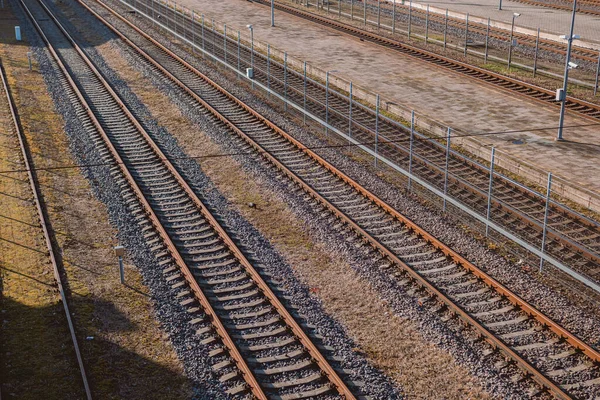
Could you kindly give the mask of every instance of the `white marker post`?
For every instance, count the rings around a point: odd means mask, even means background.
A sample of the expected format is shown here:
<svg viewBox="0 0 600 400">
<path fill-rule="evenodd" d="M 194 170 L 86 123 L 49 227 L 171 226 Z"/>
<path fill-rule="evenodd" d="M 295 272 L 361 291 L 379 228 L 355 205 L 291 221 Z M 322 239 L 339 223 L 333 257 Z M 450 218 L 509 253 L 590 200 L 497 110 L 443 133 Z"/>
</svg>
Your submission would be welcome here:
<svg viewBox="0 0 600 400">
<path fill-rule="evenodd" d="M 119 245 L 114 247 L 115 254 L 118 258 L 119 265 L 120 279 L 121 284 L 125 284 L 124 275 L 123 257 L 125 252 L 125 248 L 124 247 Z"/>
</svg>

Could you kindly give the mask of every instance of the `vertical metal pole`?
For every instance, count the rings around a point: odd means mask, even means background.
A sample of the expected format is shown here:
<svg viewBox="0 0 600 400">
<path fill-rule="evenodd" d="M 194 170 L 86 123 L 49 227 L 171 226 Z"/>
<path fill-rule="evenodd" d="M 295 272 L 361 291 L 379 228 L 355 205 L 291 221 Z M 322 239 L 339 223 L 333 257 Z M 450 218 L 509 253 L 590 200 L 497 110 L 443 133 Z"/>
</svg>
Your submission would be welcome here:
<svg viewBox="0 0 600 400">
<path fill-rule="evenodd" d="M 395 34 L 396 18 L 396 2 L 395 0 L 391 0 L 393 1 L 392 14 L 392 34 Z"/>
<path fill-rule="evenodd" d="M 304 121 L 304 125 L 306 125 L 306 114 L 307 94 L 307 63 L 308 62 L 304 61 L 304 79 L 303 84 L 304 82 L 303 89 L 303 108 L 304 112 L 303 115 Z"/>
<path fill-rule="evenodd" d="M 413 147 L 414 134 L 415 122 L 415 114 L 414 110 L 412 111 L 411 112 L 411 128 L 409 144 L 409 166 L 408 170 L 409 174 L 408 181 L 408 187 L 407 187 L 409 191 L 411 190 L 412 182 L 412 169 Z"/>
<path fill-rule="evenodd" d="M 227 28 L 225 23 L 223 26 L 224 28 L 223 39 L 224 47 L 223 45 L 224 53 L 224 58 L 226 65 L 227 63 Z"/>
<path fill-rule="evenodd" d="M 445 171 L 444 191 L 443 206 L 443 211 L 446 212 L 447 203 L 446 198 L 448 187 L 449 164 L 449 158 L 451 146 L 451 129 L 449 126 L 447 129 L 447 138 L 446 151 L 445 168 L 444 173 Z"/>
<path fill-rule="evenodd" d="M 428 39 L 429 21 L 429 4 L 427 4 L 426 15 L 426 25 L 425 40 L 426 45 L 428 43 Z"/>
<path fill-rule="evenodd" d="M 597 64 L 595 81 L 594 90 L 594 96 L 596 96 L 598 90 L 600 71 L 600 51 Z"/>
<path fill-rule="evenodd" d="M 486 32 L 485 46 L 484 63 L 485 64 L 487 64 L 489 52 L 489 42 L 490 22 L 490 17 L 488 17 Z"/>
<path fill-rule="evenodd" d="M 447 37 L 448 19 L 448 9 L 446 9 L 445 16 L 445 22 L 443 38 L 443 47 L 445 51 L 447 44 Z"/>
<path fill-rule="evenodd" d="M 123 259 L 120 255 L 118 258 L 119 265 L 120 281 L 121 284 L 125 284 L 124 271 Z"/>
<path fill-rule="evenodd" d="M 408 39 L 410 39 L 411 33 L 412 15 L 412 0 L 409 1 L 409 5 L 408 24 Z"/>
<path fill-rule="evenodd" d="M 466 16 L 465 37 L 464 55 L 465 57 L 467 54 L 468 35 L 468 27 L 469 17 L 469 13 L 467 13 Z"/>
<path fill-rule="evenodd" d="M 274 9 L 274 0 L 271 0 L 271 27 L 275 27 Z"/>
<path fill-rule="evenodd" d="M 552 173 L 548 173 L 547 189 L 544 218 L 543 225 L 543 233 L 541 247 L 541 252 L 543 256 L 545 249 L 545 245 L 547 233 L 547 224 L 550 205 L 552 177 Z M 541 257 L 540 260 L 539 272 L 542 272 L 544 261 L 543 257 Z"/>
<path fill-rule="evenodd" d="M 241 71 L 241 67 L 240 50 L 241 45 L 240 47 L 241 42 L 240 37 L 240 32 L 238 29 L 237 34 L 238 32 L 237 39 L 237 54 L 238 68 L 237 66 L 238 71 Z M 238 80 L 240 79 L 240 75 L 238 73 Z"/>
<path fill-rule="evenodd" d="M 495 149 L 493 146 L 491 149 L 491 157 L 490 172 L 488 192 L 487 212 L 486 215 L 486 234 L 485 232 L 486 238 L 489 234 L 489 222 L 491 214 L 492 193 L 493 189 L 493 181 L 494 167 L 495 153 Z"/>
<path fill-rule="evenodd" d="M 196 50 L 195 47 L 195 12 L 192 8 L 192 39 L 193 47 L 192 45 L 193 52 L 194 54 Z"/>
<path fill-rule="evenodd" d="M 284 107 L 286 113 L 288 108 L 287 97 L 287 52 L 284 52 L 284 98 L 285 100 Z"/>
<path fill-rule="evenodd" d="M 349 137 L 352 137 L 352 112 L 353 92 L 353 86 L 352 82 L 350 82 L 349 91 L 349 129 L 348 134 L 349 132 Z"/>
<path fill-rule="evenodd" d="M 212 28 L 212 52 L 213 56 L 216 56 L 216 36 L 215 23 L 214 19 L 211 20 Z M 216 62 L 216 57 L 215 59 L 215 64 Z"/>
<path fill-rule="evenodd" d="M 378 136 L 379 118 L 380 98 L 379 94 L 377 94 L 376 97 L 376 110 L 375 131 L 375 157 L 374 164 L 375 162 L 375 167 L 377 167 L 378 155 Z"/>
<path fill-rule="evenodd" d="M 515 19 L 515 15 L 513 15 L 512 20 L 511 27 L 510 40 L 509 45 L 508 64 L 508 69 L 510 70 L 512 55 L 513 42 L 514 32 Z"/>
<path fill-rule="evenodd" d="M 558 132 L 556 141 L 563 141 L 563 134 L 564 117 L 565 111 L 567 94 L 568 84 L 569 63 L 570 61 L 571 51 L 573 39 L 573 35 L 577 3 L 577 0 L 574 0 L 573 5 L 572 17 L 568 42 L 568 45 L 565 63 L 564 76 L 564 84 L 562 98 Z"/>
<path fill-rule="evenodd" d="M 354 18 L 354 12 L 353 14 L 354 8 L 353 6 L 354 0 L 349 1 L 351 2 L 351 18 L 352 22 Z"/>
<path fill-rule="evenodd" d="M 499 0 L 499 5 L 498 10 L 502 10 L 502 0 Z"/>
<path fill-rule="evenodd" d="M 540 29 L 540 28 L 537 29 L 536 44 L 534 56 L 533 75 L 534 79 L 535 78 L 537 71 L 537 64 L 539 49 Z"/>
<path fill-rule="evenodd" d="M 367 22 L 367 0 L 363 0 L 364 4 L 364 25 L 366 28 Z"/>
<path fill-rule="evenodd" d="M 326 88 L 325 86 L 326 92 L 326 116 L 326 124 L 325 129 L 326 135 L 328 132 L 328 114 L 329 116 L 328 108 L 328 104 L 329 84 L 329 71 L 326 71 Z"/>
<path fill-rule="evenodd" d="M 269 98 L 270 96 L 270 54 L 270 44 L 267 44 L 267 76 L 268 92 Z"/>
<path fill-rule="evenodd" d="M 341 19 L 341 5 L 342 1 L 340 0 L 338 0 L 338 19 Z"/>
<path fill-rule="evenodd" d="M 155 13 L 155 1 L 153 0 L 151 0 L 151 4 L 152 10 L 151 8 L 152 14 L 151 12 L 152 18 L 152 22 L 155 27 L 156 22 Z"/>
<path fill-rule="evenodd" d="M 32 71 L 32 54 L 31 52 L 27 52 L 27 54 L 29 70 Z"/>
<path fill-rule="evenodd" d="M 329 16 L 330 8 L 330 0 L 327 0 L 327 13 Z"/>
<path fill-rule="evenodd" d="M 203 56 L 204 58 L 205 52 L 205 37 L 204 32 L 205 28 L 204 15 L 203 13 L 201 16 L 202 22 L 201 20 L 202 24 L 201 30 L 202 32 L 202 44 Z"/>
<path fill-rule="evenodd" d="M 380 29 L 380 25 L 381 7 L 380 0 L 378 0 L 377 7 L 378 5 L 377 22 L 377 26 L 378 30 Z"/>
</svg>

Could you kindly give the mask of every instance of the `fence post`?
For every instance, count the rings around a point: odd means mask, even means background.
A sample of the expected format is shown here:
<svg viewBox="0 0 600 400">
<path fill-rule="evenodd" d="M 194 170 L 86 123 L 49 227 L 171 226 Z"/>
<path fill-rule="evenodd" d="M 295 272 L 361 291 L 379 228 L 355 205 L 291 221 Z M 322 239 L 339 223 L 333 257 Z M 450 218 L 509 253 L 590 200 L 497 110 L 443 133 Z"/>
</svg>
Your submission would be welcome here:
<svg viewBox="0 0 600 400">
<path fill-rule="evenodd" d="M 411 190 L 412 182 L 412 170 L 413 148 L 414 133 L 415 121 L 415 112 L 413 109 L 411 112 L 411 128 L 409 146 L 409 166 L 408 170 L 409 174 L 408 181 L 408 185 L 407 187 L 409 192 Z"/>
<path fill-rule="evenodd" d="M 288 109 L 287 100 L 287 52 L 284 52 L 284 100 L 285 98 L 284 109 L 286 113 Z"/>
<path fill-rule="evenodd" d="M 338 0 L 338 19 L 342 20 L 341 19 L 341 2 L 342 4 L 341 0 Z"/>
<path fill-rule="evenodd" d="M 409 5 L 408 24 L 408 39 L 410 39 L 411 33 L 412 14 L 412 0 L 409 1 Z"/>
<path fill-rule="evenodd" d="M 192 8 L 192 39 L 193 47 L 192 45 L 193 52 L 194 54 L 196 50 L 195 49 L 195 12 Z"/>
<path fill-rule="evenodd" d="M 304 109 L 303 115 L 304 125 L 306 125 L 306 113 L 307 93 L 307 63 L 308 62 L 304 61 L 304 75 L 303 96 L 303 111 Z"/>
<path fill-rule="evenodd" d="M 241 43 L 240 36 L 240 32 L 238 29 L 237 34 L 238 32 L 237 41 L 238 46 L 237 50 L 238 68 L 237 66 L 238 71 L 241 71 L 241 67 L 240 50 L 240 41 Z M 240 75 L 238 73 L 238 80 L 240 79 Z"/>
<path fill-rule="evenodd" d="M 224 29 L 223 35 L 223 39 L 224 47 L 223 45 L 224 53 L 224 60 L 227 65 L 227 29 L 226 24 L 223 25 Z"/>
<path fill-rule="evenodd" d="M 205 56 L 205 37 L 204 33 L 205 27 L 204 14 L 202 14 L 201 16 L 202 28 L 201 26 L 202 36 L 202 41 L 203 59 Z M 239 51 L 238 53 L 238 58 L 239 56 Z M 238 39 L 238 43 L 239 45 L 239 41 Z"/>
<path fill-rule="evenodd" d="M 377 94 L 376 97 L 376 110 L 375 131 L 375 158 L 374 163 L 376 168 L 377 166 L 378 156 L 377 151 L 378 153 L 378 132 L 379 118 L 380 98 L 379 94 Z"/>
<path fill-rule="evenodd" d="M 367 25 L 367 0 L 363 0 L 364 2 L 364 27 L 368 26 Z"/>
<path fill-rule="evenodd" d="M 379 31 L 380 27 L 380 13 L 381 9 L 380 0 L 378 0 L 377 4 L 378 8 L 377 19 L 377 28 Z"/>
<path fill-rule="evenodd" d="M 465 37 L 464 55 L 465 57 L 467 54 L 468 35 L 468 27 L 469 17 L 469 13 L 467 13 L 466 16 Z"/>
<path fill-rule="evenodd" d="M 597 64 L 595 81 L 594 92 L 594 96 L 596 96 L 598 89 L 599 80 L 600 70 L 600 51 Z"/>
<path fill-rule="evenodd" d="M 485 64 L 487 64 L 488 60 L 489 48 L 489 42 L 490 22 L 490 17 L 488 17 L 486 32 L 485 46 L 484 63 Z"/>
<path fill-rule="evenodd" d="M 445 23 L 443 39 L 444 43 L 443 44 L 444 51 L 446 49 L 447 45 L 447 37 L 448 19 L 448 9 L 446 9 L 445 16 Z"/>
<path fill-rule="evenodd" d="M 393 0 L 392 15 L 392 34 L 395 34 L 396 16 L 396 2 L 397 1 Z"/>
<path fill-rule="evenodd" d="M 270 97 L 270 44 L 267 44 L 267 75 L 268 93 L 268 97 Z"/>
<path fill-rule="evenodd" d="M 548 173 L 547 190 L 546 196 L 545 209 L 543 227 L 543 233 L 541 247 L 541 252 L 543 256 L 545 250 L 545 245 L 547 233 L 547 223 L 550 205 L 551 191 L 552 177 L 552 173 Z M 539 272 L 542 272 L 544 260 L 541 256 L 540 261 Z"/>
<path fill-rule="evenodd" d="M 354 18 L 353 9 L 354 7 L 353 6 L 354 0 L 349 1 L 351 2 L 351 20 L 352 22 Z"/>
<path fill-rule="evenodd" d="M 349 132 L 349 137 L 352 137 L 352 108 L 353 94 L 352 89 L 353 91 L 353 86 L 351 81 L 350 80 L 349 89 L 349 129 L 348 134 Z"/>
<path fill-rule="evenodd" d="M 425 41 L 426 45 L 428 43 L 428 39 L 429 23 L 429 4 L 427 4 L 426 15 L 426 28 L 425 37 Z"/>
<path fill-rule="evenodd" d="M 488 192 L 487 212 L 486 215 L 486 234 L 485 232 L 486 238 L 489 234 L 489 222 L 491 214 L 491 204 L 492 200 L 493 182 L 494 165 L 495 153 L 495 149 L 493 146 L 491 149 L 491 155 L 490 172 Z"/>
<path fill-rule="evenodd" d="M 211 20 L 212 28 L 213 39 L 212 42 L 212 51 L 214 57 L 215 55 L 215 64 L 217 63 L 216 54 L 216 37 L 215 20 L 213 19 Z"/>
<path fill-rule="evenodd" d="M 534 79 L 535 78 L 537 71 L 537 64 L 539 48 L 540 30 L 540 28 L 537 29 L 536 44 L 534 56 L 533 75 Z"/>
<path fill-rule="evenodd" d="M 449 170 L 448 172 L 449 164 L 449 158 L 451 146 L 451 129 L 449 126 L 447 129 L 446 157 L 445 160 L 445 173 L 444 190 L 443 207 L 443 211 L 446 212 L 447 203 L 446 198 L 448 186 L 448 178 Z"/>
</svg>

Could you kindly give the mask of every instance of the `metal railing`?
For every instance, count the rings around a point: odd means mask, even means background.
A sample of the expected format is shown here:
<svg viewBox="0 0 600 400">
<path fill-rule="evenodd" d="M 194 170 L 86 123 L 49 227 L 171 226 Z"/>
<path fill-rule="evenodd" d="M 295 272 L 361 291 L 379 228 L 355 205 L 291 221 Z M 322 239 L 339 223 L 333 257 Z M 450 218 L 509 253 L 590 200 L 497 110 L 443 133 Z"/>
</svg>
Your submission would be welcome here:
<svg viewBox="0 0 600 400">
<path fill-rule="evenodd" d="M 452 206 L 486 227 L 486 231 L 493 230 L 539 259 L 540 263 L 553 266 L 600 293 L 600 286 L 591 279 L 548 254 L 544 247 L 544 240 L 548 231 L 560 234 L 547 225 L 546 219 L 536 222 L 544 225 L 544 238 L 541 243 L 533 243 L 520 236 L 518 232 L 512 232 L 495 221 L 490 204 L 492 199 L 497 202 L 502 202 L 494 196 L 493 187 L 502 180 L 521 187 L 532 195 L 540 198 L 549 208 L 552 204 L 567 209 L 564 204 L 541 192 L 514 180 L 497 170 L 499 151 L 490 151 L 494 155 L 489 166 L 450 147 L 447 139 L 439 143 L 435 137 L 445 139 L 452 132 L 451 140 L 462 147 L 466 143 L 459 132 L 446 127 L 443 134 L 439 133 L 440 123 L 410 111 L 410 126 L 405 126 L 380 111 L 402 116 L 397 110 L 405 110 L 401 106 L 384 101 L 385 107 L 381 107 L 380 96 L 355 86 L 339 77 L 331 77 L 323 84 L 327 72 L 289 56 L 267 44 L 255 41 L 248 35 L 227 28 L 225 24 L 211 20 L 209 26 L 202 14 L 187 10 L 174 2 L 155 0 L 118 0 L 123 4 L 135 10 L 137 14 L 149 19 L 152 23 L 168 31 L 206 57 L 235 73 L 239 79 L 245 79 L 255 89 L 260 90 L 283 103 L 286 111 L 292 111 L 323 126 L 328 133 L 334 133 L 354 147 L 360 149 L 371 156 L 376 164 L 384 165 L 401 174 L 407 179 L 408 185 L 419 185 L 441 201 L 445 210 L 447 206 Z M 487 210 L 476 210 L 447 193 L 448 181 L 453 180 L 468 185 L 473 185 L 447 169 L 447 161 L 444 169 L 422 155 L 414 153 L 412 143 L 416 140 L 428 141 L 443 149 L 446 153 L 446 161 L 450 156 L 461 158 L 490 172 L 490 190 L 487 194 L 489 200 Z M 376 121 L 385 121 L 396 125 L 399 129 L 410 130 L 411 138 L 408 144 L 396 141 L 380 133 L 376 122 L 374 131 L 372 127 L 352 119 L 353 112 L 362 108 L 376 114 Z M 351 105 L 348 112 L 331 107 L 322 99 L 311 96 L 305 87 L 309 84 L 319 86 L 325 90 L 328 96 L 346 97 Z M 414 160 L 428 163 L 434 168 L 440 168 L 446 178 L 443 184 L 429 182 L 411 171 Z M 377 145 L 379 141 L 387 141 L 409 153 L 408 165 L 404 165 L 380 152 Z M 352 135 L 358 128 L 373 132 L 376 141 L 367 143 L 358 140 Z M 301 79 L 304 84 L 303 92 L 289 84 L 290 77 Z M 266 69 L 258 68 L 252 58 L 267 56 Z M 344 129 L 331 123 L 332 115 L 347 122 Z M 322 104 L 324 111 L 316 113 L 307 108 L 307 104 Z M 280 80 L 271 70 L 276 65 L 285 72 Z M 192 32 L 188 32 L 179 25 L 183 20 L 187 24 L 193 22 Z M 246 68 L 253 68 L 253 79 L 248 79 Z M 241 49 L 252 55 L 251 59 L 241 57 Z M 171 16 L 161 15 L 159 10 L 169 9 Z M 215 55 L 215 48 L 223 54 L 223 58 Z M 219 40 L 208 39 L 207 31 Z M 548 188 L 550 188 L 550 176 L 546 173 Z"/>
</svg>

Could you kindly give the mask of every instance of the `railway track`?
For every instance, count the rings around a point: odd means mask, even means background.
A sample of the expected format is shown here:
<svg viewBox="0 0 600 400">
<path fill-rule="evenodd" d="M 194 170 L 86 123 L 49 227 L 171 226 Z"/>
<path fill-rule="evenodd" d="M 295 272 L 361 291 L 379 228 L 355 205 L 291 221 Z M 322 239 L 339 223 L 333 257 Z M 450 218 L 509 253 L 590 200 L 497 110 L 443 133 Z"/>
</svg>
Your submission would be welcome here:
<svg viewBox="0 0 600 400">
<path fill-rule="evenodd" d="M 312 113 L 344 132 L 348 132 L 359 141 L 373 148 L 377 136 L 378 152 L 398 165 L 412 172 L 438 188 L 444 190 L 446 159 L 446 146 L 418 133 L 414 133 L 411 146 L 411 132 L 405 126 L 382 115 L 376 116 L 373 111 L 357 102 L 352 102 L 352 124 L 349 130 L 350 103 L 348 98 L 335 92 L 326 96 L 325 86 L 309 79 L 306 87 L 307 93 L 306 108 Z M 552 202 L 548 219 L 549 225 L 545 251 L 596 282 L 600 282 L 600 225 L 558 203 Z M 497 173 L 494 182 L 491 216 L 494 222 L 514 232 L 534 246 L 540 246 L 543 234 L 543 222 L 545 210 L 545 196 Z M 449 181 L 447 193 L 485 216 L 487 211 L 487 197 L 489 185 L 489 171 L 487 167 L 452 150 L 448 159 Z M 254 64 L 255 79 L 285 95 L 287 99 L 301 106 L 304 102 L 304 79 L 303 75 L 273 60 L 269 62 L 263 54 L 255 52 L 253 61 L 248 48 L 242 47 L 240 51 L 239 69 L 244 70 Z M 199 45 L 201 27 L 192 27 L 191 20 L 179 14 L 173 18 L 173 10 L 161 4 L 152 9 L 147 1 L 138 1 L 135 6 L 142 12 L 159 14 L 162 22 L 191 40 L 193 35 Z M 223 36 L 207 26 L 204 30 L 204 49 L 225 60 Z M 238 65 L 238 47 L 235 39 L 227 38 L 227 62 L 236 69 Z M 327 101 L 330 112 L 324 111 Z"/>
<path fill-rule="evenodd" d="M 47 209 L 41 193 L 39 182 L 36 171 L 33 167 L 33 160 L 24 134 L 21 128 L 20 120 L 7 81 L 2 63 L 0 61 L 0 78 L 2 85 L 7 107 L 12 119 L 12 129 L 15 135 L 18 139 L 23 163 L 28 175 L 28 178 L 39 221 L 43 234 L 46 247 L 52 268 L 53 273 L 67 322 L 82 381 L 86 399 L 91 400 L 92 396 L 78 342 L 70 310 L 61 275 L 62 266 L 54 245 L 55 241 L 54 233 L 50 227 L 47 215 Z"/>
<path fill-rule="evenodd" d="M 244 147 L 254 149 L 275 169 L 295 184 L 307 201 L 322 212 L 322 217 L 327 219 L 359 247 L 371 248 L 377 267 L 389 272 L 389 277 L 402 286 L 416 285 L 416 294 L 423 297 L 428 305 L 449 316 L 456 315 L 467 323 L 496 349 L 521 368 L 541 387 L 559 398 L 587 398 L 600 387 L 600 353 L 558 325 L 501 284 L 453 251 L 258 113 L 197 70 L 173 52 L 102 2 L 78 2 L 84 6 L 131 48 L 143 62 L 167 83 L 175 88 L 195 108 L 217 119 L 230 129 Z"/>
<path fill-rule="evenodd" d="M 544 7 L 572 11 L 573 6 L 571 2 L 568 1 L 558 0 L 540 1 L 526 0 L 514 0 L 517 2 L 525 4 Z M 579 0 L 578 3 L 577 12 L 582 13 L 594 15 L 600 15 L 600 2 L 592 0 L 584 1 Z"/>
<path fill-rule="evenodd" d="M 413 29 L 420 26 L 424 30 L 425 20 L 429 25 L 429 33 L 447 31 L 464 32 L 460 38 L 455 36 L 454 40 L 464 45 L 465 19 L 449 16 L 446 23 L 446 17 L 440 13 L 428 12 L 419 8 L 412 8 L 409 13 L 409 6 L 405 4 L 396 4 L 396 13 L 397 25 L 403 24 L 408 25 L 404 20 L 410 12 Z M 485 38 L 489 33 L 489 38 L 498 40 L 507 47 L 511 36 L 509 30 L 491 26 L 488 33 L 486 24 L 470 21 L 468 30 L 469 38 L 476 37 Z M 567 44 L 540 37 L 538 51 L 562 56 L 566 54 Z M 598 51 L 575 45 L 572 49 L 572 58 L 589 62 L 595 67 L 598 57 Z M 528 47 L 533 50 L 536 46 L 536 37 L 518 32 L 513 32 L 513 38 L 517 41 L 518 45 Z M 380 7 L 380 20 L 391 20 L 394 15 L 392 7 L 386 2 L 381 2 Z M 378 12 L 377 2 L 373 2 L 367 6 L 367 10 L 371 17 L 370 24 L 377 18 Z M 353 19 L 360 22 L 363 18 L 362 11 L 354 7 L 355 12 L 359 15 Z M 348 18 L 348 11 L 346 2 L 342 1 L 341 4 L 346 7 L 344 11 Z M 331 13 L 331 15 L 336 15 L 337 4 Z"/>
<path fill-rule="evenodd" d="M 364 40 L 372 42 L 421 60 L 494 85 L 549 104 L 558 105 L 555 101 L 555 93 L 550 90 L 513 78 L 487 70 L 402 42 L 393 38 L 359 28 L 346 23 L 294 7 L 275 2 L 275 8 L 298 17 L 317 23 Z M 583 116 L 600 117 L 600 105 L 568 96 L 569 108 Z M 574 45 L 572 54 L 576 57 L 596 65 L 599 52 Z M 566 46 L 562 43 L 540 38 L 540 49 L 560 55 L 566 54 Z M 520 44 L 535 47 L 536 37 L 515 32 L 514 36 Z M 502 41 L 508 41 L 510 33 L 500 29 L 490 29 L 491 36 Z M 487 27 L 480 24 L 469 25 L 469 34 L 478 34 L 485 37 Z M 464 21 L 456 20 L 454 25 L 459 29 L 464 29 Z M 253 0 L 256 4 L 271 5 L 267 0 Z M 441 19 L 439 23 L 444 24 Z"/>
<path fill-rule="evenodd" d="M 342 398 L 351 400 L 355 397 L 303 330 L 289 313 L 244 254 L 235 244 L 215 217 L 200 200 L 96 68 L 93 63 L 45 4 L 34 0 L 24 0 L 20 3 L 47 45 L 70 87 L 70 97 L 86 127 L 95 133 L 96 143 L 106 149 L 109 160 L 114 163 L 114 177 L 124 188 L 124 196 L 143 228 L 144 235 L 156 258 L 158 267 L 163 269 L 166 279 L 173 287 L 180 288 L 179 301 L 195 316 L 192 322 L 197 330 L 197 340 L 208 348 L 213 361 L 212 368 L 227 392 L 237 398 L 245 398 L 249 395 L 261 399 Z"/>
</svg>

